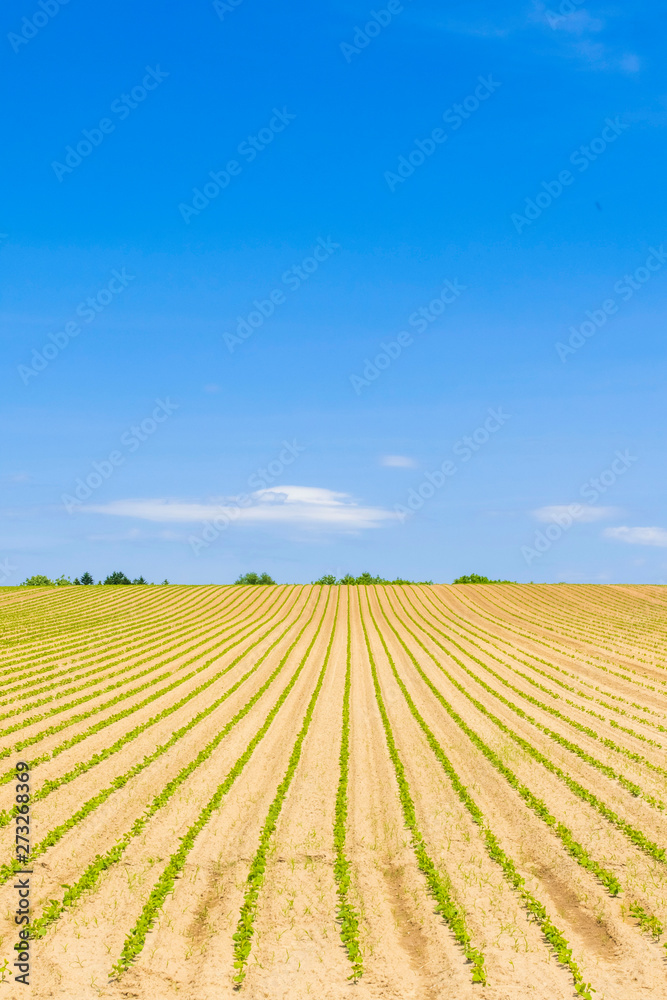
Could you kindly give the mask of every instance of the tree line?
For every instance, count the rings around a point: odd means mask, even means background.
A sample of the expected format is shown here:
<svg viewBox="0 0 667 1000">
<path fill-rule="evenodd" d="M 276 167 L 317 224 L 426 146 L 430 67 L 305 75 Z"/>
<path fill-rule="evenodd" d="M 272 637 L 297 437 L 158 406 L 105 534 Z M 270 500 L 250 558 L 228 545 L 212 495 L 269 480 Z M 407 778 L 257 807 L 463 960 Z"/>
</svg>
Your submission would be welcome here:
<svg viewBox="0 0 667 1000">
<path fill-rule="evenodd" d="M 373 576 L 367 571 L 356 577 L 348 573 L 338 580 L 334 574 L 326 574 L 312 582 L 319 585 L 371 585 L 375 584 L 386 585 L 433 585 L 433 580 L 416 581 L 400 578 L 390 580 L 379 576 Z M 25 580 L 20 586 L 53 586 L 76 585 L 93 585 L 95 581 L 90 573 L 86 572 L 72 581 L 63 575 L 53 581 L 44 575 L 35 575 Z M 98 581 L 98 585 L 152 585 L 142 576 L 131 580 L 123 572 L 115 571 L 102 580 Z M 277 585 L 275 580 L 267 573 L 248 572 L 240 575 L 234 582 L 235 585 Z M 516 581 L 492 579 L 474 573 L 454 579 L 453 584 L 500 584 L 515 583 Z M 169 581 L 165 578 L 160 585 L 168 585 Z"/>
<path fill-rule="evenodd" d="M 90 572 L 84 572 L 80 577 L 73 580 L 62 575 L 53 581 L 45 575 L 39 574 L 31 576 L 24 581 L 20 586 L 48 586 L 89 585 L 96 584 Z M 142 576 L 131 580 L 123 573 L 119 571 L 114 571 L 103 580 L 98 580 L 98 585 L 152 585 Z M 169 581 L 165 579 L 161 585 L 168 585 Z"/>
<path fill-rule="evenodd" d="M 314 582 L 315 584 L 330 585 L 361 585 L 384 584 L 404 585 L 408 584 L 427 585 L 433 585 L 433 580 L 421 581 L 413 581 L 401 578 L 397 578 L 393 580 L 386 579 L 380 576 L 373 576 L 368 572 L 364 572 L 357 577 L 348 574 L 338 579 L 332 574 L 326 574 Z"/>
</svg>

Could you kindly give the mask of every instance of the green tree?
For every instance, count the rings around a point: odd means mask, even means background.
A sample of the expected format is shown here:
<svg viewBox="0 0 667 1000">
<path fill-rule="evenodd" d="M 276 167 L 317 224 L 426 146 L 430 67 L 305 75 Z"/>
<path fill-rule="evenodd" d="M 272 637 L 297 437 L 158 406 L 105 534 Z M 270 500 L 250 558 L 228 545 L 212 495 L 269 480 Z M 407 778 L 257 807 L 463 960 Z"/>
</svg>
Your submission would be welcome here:
<svg viewBox="0 0 667 1000">
<path fill-rule="evenodd" d="M 71 585 L 71 582 L 69 578 L 62 575 L 55 580 L 55 586 L 62 586 Z"/>
<path fill-rule="evenodd" d="M 87 572 L 83 573 L 80 579 L 80 584 L 85 585 L 91 585 L 95 583 L 91 574 Z"/>
<path fill-rule="evenodd" d="M 401 578 L 397 578 L 393 580 L 385 579 L 379 575 L 375 576 L 366 571 L 356 577 L 348 573 L 339 580 L 337 582 L 332 575 L 325 576 L 314 582 L 321 584 L 329 583 L 330 584 L 337 583 L 341 585 L 371 585 L 375 584 L 384 585 L 390 584 L 397 585 L 433 585 L 433 580 L 419 581 L 413 581 Z"/>
<path fill-rule="evenodd" d="M 104 581 L 104 585 L 130 585 L 131 583 L 130 579 L 123 573 L 119 571 L 113 571 Z"/>
<path fill-rule="evenodd" d="M 478 575 L 473 573 L 474 574 L 465 575 L 458 578 L 453 581 L 454 584 L 494 584 L 515 583 L 515 581 L 505 580 L 493 580 L 485 576 Z"/>
<path fill-rule="evenodd" d="M 44 575 L 34 575 L 34 576 L 27 578 L 21 586 L 48 586 L 53 585 L 53 581 Z"/>
<path fill-rule="evenodd" d="M 276 581 L 271 578 L 267 573 L 263 573 L 260 575 L 254 572 L 250 572 L 241 575 L 234 581 L 235 585 L 275 585 Z"/>
<path fill-rule="evenodd" d="M 334 585 L 337 583 L 336 578 L 333 574 L 325 574 L 319 579 L 313 582 L 314 584 L 327 585 Z"/>
<path fill-rule="evenodd" d="M 146 581 L 143 577 L 143 576 L 138 577 L 140 578 L 134 578 L 136 579 L 132 580 L 132 584 L 137 585 L 147 585 L 148 581 Z"/>
</svg>

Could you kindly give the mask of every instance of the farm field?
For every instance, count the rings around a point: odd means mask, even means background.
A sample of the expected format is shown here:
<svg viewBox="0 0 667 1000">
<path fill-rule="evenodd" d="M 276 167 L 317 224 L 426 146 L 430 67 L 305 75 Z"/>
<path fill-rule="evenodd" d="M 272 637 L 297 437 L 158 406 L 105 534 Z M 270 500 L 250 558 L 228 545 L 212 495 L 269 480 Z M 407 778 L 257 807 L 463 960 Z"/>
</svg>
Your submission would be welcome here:
<svg viewBox="0 0 667 1000">
<path fill-rule="evenodd" d="M 657 586 L 528 585 L 310 586 L 0 588 L 0 961 L 14 962 L 16 883 L 16 763 L 30 765 L 31 971 L 28 991 L 5 970 L 0 997 L 218 1000 L 222 997 L 354 1000 L 667 999 L 667 588 Z"/>
</svg>

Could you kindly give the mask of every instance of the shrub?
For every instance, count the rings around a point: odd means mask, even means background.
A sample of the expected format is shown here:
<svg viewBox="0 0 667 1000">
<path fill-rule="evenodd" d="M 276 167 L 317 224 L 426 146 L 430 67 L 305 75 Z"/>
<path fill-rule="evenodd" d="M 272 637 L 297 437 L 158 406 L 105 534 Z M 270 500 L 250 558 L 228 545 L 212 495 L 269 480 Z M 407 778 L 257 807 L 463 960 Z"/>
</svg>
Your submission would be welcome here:
<svg viewBox="0 0 667 1000">
<path fill-rule="evenodd" d="M 506 580 L 492 580 L 487 577 L 476 574 L 473 574 L 461 576 L 453 581 L 454 584 L 499 584 L 516 583 L 516 581 Z"/>
<path fill-rule="evenodd" d="M 46 586 L 53 585 L 53 581 L 44 575 L 35 575 L 26 579 L 21 586 Z"/>
<path fill-rule="evenodd" d="M 233 582 L 237 585 L 276 585 L 276 581 L 271 578 L 267 573 L 263 573 L 260 575 L 254 572 L 250 572 L 241 575 Z"/>
<path fill-rule="evenodd" d="M 430 585 L 434 584 L 432 580 L 422 581 L 415 581 L 399 578 L 393 580 L 385 579 L 378 575 L 374 577 L 367 571 L 356 577 L 348 573 L 338 581 L 333 574 L 324 575 L 313 583 L 317 584 L 332 585 L 371 585 L 375 584 L 386 585 L 390 584 L 395 585 L 425 584 Z"/>
<path fill-rule="evenodd" d="M 131 583 L 130 579 L 123 573 L 119 571 L 115 571 L 104 579 L 104 585 L 130 585 Z"/>
</svg>

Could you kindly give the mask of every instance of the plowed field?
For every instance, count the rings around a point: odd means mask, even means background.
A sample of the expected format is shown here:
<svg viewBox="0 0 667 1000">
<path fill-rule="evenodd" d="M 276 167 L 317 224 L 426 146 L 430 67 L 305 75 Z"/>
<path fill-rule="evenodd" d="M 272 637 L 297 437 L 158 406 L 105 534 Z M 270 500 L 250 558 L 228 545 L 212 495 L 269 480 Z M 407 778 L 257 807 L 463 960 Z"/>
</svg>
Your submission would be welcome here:
<svg viewBox="0 0 667 1000">
<path fill-rule="evenodd" d="M 0 997 L 218 1000 L 222 997 L 358 1000 L 526 1000 L 667 998 L 667 590 L 657 586 L 457 586 L 79 587 L 0 590 L 0 962 L 7 958 Z M 16 835 L 26 824 L 16 805 L 17 761 L 30 776 L 30 987 L 14 982 L 17 887 Z"/>
</svg>

